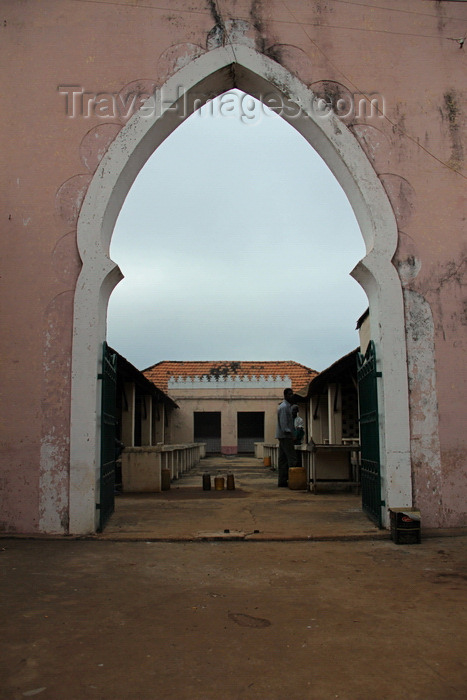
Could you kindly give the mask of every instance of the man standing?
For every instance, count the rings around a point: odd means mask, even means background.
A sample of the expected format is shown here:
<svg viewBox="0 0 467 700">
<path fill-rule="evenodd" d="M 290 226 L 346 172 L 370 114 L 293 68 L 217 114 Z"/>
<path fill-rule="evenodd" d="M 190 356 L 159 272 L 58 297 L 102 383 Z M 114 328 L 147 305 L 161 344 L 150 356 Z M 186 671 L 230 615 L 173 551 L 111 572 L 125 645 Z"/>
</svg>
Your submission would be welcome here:
<svg viewBox="0 0 467 700">
<path fill-rule="evenodd" d="M 304 420 L 300 417 L 299 412 L 299 406 L 295 404 L 292 407 L 292 413 L 294 421 L 294 443 L 299 446 L 302 442 L 305 433 L 304 426 Z"/>
<path fill-rule="evenodd" d="M 284 399 L 277 409 L 277 425 L 275 437 L 279 440 L 278 475 L 278 487 L 288 487 L 288 472 L 289 468 L 295 467 L 297 461 L 294 446 L 294 421 L 292 411 L 293 392 L 291 388 L 284 389 Z"/>
</svg>

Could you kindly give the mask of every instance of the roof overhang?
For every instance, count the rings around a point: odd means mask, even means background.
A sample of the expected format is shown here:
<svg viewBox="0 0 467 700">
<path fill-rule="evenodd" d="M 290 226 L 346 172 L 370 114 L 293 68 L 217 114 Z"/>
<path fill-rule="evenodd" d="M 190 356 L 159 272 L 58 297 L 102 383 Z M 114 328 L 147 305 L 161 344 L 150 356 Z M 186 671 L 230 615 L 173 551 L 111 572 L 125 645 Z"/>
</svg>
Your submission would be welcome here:
<svg viewBox="0 0 467 700">
<path fill-rule="evenodd" d="M 341 358 L 317 375 L 309 384 L 299 391 L 294 394 L 302 399 L 309 399 L 312 395 L 321 394 L 327 385 L 341 381 L 349 376 L 356 376 L 356 357 L 359 349 L 357 348 Z"/>
<path fill-rule="evenodd" d="M 117 375 L 120 380 L 124 382 L 130 382 L 134 383 L 138 393 L 142 395 L 152 395 L 158 402 L 163 403 L 168 407 L 173 408 L 178 408 L 178 404 L 152 382 L 144 376 L 144 374 L 133 365 L 125 358 L 112 348 L 108 350 L 117 356 Z"/>
</svg>

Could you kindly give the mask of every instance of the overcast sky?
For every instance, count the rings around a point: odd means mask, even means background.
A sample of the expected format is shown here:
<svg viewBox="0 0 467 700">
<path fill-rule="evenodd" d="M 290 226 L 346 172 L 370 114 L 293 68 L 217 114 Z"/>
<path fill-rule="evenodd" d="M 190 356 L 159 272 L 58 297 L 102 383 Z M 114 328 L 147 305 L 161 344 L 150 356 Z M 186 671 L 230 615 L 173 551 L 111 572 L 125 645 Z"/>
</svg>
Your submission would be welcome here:
<svg viewBox="0 0 467 700">
<path fill-rule="evenodd" d="M 111 256 L 126 277 L 112 293 L 108 311 L 108 343 L 141 370 L 161 360 L 295 360 L 320 371 L 359 345 L 355 322 L 368 306 L 365 292 L 348 274 L 365 253 L 362 236 L 346 196 L 323 161 L 295 129 L 254 101 L 241 102 L 241 92 L 228 98 L 224 96 L 217 106 L 189 118 L 159 147 L 141 171 L 122 208 L 112 239 Z"/>
</svg>

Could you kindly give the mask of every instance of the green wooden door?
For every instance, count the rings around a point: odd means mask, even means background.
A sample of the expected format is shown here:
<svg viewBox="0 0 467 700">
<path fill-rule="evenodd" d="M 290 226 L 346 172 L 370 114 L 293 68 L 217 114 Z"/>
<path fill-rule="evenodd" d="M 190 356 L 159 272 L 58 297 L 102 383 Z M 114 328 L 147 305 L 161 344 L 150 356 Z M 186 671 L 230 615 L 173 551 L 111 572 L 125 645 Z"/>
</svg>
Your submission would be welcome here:
<svg viewBox="0 0 467 700">
<path fill-rule="evenodd" d="M 103 360 L 102 373 L 99 377 L 102 381 L 101 426 L 101 456 L 100 479 L 100 501 L 97 506 L 99 510 L 99 531 L 102 531 L 114 510 L 115 472 L 116 440 L 116 395 L 117 373 L 117 355 L 110 352 L 106 342 L 103 343 Z"/>
<path fill-rule="evenodd" d="M 382 374 L 376 371 L 376 356 L 374 344 L 371 340 L 364 357 L 360 352 L 357 356 L 357 372 L 359 396 L 359 412 L 361 451 L 361 475 L 362 507 L 365 512 L 378 526 L 382 528 L 382 503 L 381 497 L 380 456 L 377 378 Z"/>
</svg>

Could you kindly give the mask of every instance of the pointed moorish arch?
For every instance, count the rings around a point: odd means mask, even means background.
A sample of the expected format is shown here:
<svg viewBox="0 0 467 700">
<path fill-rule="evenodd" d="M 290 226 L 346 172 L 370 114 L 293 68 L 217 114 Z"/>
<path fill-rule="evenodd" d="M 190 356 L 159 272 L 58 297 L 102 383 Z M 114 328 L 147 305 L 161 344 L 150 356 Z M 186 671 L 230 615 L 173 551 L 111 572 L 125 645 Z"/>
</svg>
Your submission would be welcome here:
<svg viewBox="0 0 467 700">
<path fill-rule="evenodd" d="M 115 138 L 94 174 L 82 206 L 78 222 L 77 239 L 83 265 L 75 291 L 72 366 L 70 454 L 70 533 L 91 533 L 97 528 L 96 502 L 99 492 L 100 410 L 100 372 L 102 343 L 106 337 L 107 304 L 113 289 L 122 277 L 119 267 L 109 258 L 109 247 L 115 223 L 125 198 L 141 168 L 159 145 L 194 111 L 213 97 L 236 87 L 269 105 L 276 100 L 284 107 L 280 112 L 284 119 L 296 128 L 325 161 L 345 192 L 357 218 L 366 246 L 366 254 L 351 273 L 364 289 L 369 300 L 371 332 L 382 374 L 379 395 L 382 495 L 387 505 L 412 506 L 407 366 L 403 297 L 400 280 L 391 262 L 397 246 L 398 234 L 395 217 L 387 195 L 367 157 L 350 130 L 333 114 L 319 111 L 314 93 L 279 64 L 246 46 L 233 44 L 206 52 L 175 73 L 155 94 L 154 100 L 139 110 Z"/>
</svg>

